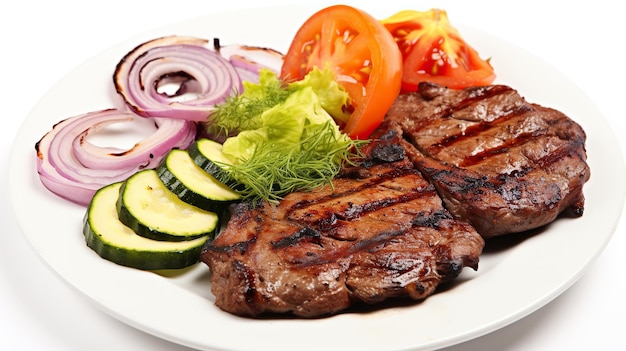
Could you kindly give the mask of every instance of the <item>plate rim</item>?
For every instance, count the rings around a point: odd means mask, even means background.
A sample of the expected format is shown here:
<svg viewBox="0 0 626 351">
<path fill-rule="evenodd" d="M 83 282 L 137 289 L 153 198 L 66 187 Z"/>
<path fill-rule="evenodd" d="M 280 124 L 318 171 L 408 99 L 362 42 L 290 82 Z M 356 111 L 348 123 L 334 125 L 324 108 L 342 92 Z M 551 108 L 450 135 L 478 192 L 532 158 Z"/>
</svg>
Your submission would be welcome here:
<svg viewBox="0 0 626 351">
<path fill-rule="evenodd" d="M 33 116 L 37 116 L 37 108 L 46 103 L 45 98 L 55 91 L 65 81 L 76 75 L 77 71 L 89 66 L 102 55 L 112 51 L 119 51 L 122 46 L 128 47 L 142 36 L 145 37 L 156 31 L 164 31 L 184 25 L 179 23 L 166 26 L 154 31 L 150 31 L 122 43 L 101 53 L 70 72 L 56 84 L 50 90 L 35 107 L 21 126 L 10 153 L 9 162 L 9 191 L 11 207 L 20 229 L 28 242 L 49 269 L 66 283 L 79 291 L 103 310 L 123 322 L 153 335 L 184 345 L 203 349 L 209 347 L 217 347 L 236 348 L 234 344 L 216 345 L 203 344 L 200 340 L 184 340 L 178 335 L 164 333 L 159 326 L 132 315 L 136 310 L 129 315 L 120 311 L 125 305 L 100 297 L 94 298 L 92 293 L 74 281 L 75 277 L 68 277 L 64 263 L 58 261 L 56 257 L 51 260 L 50 254 L 36 242 L 33 242 L 34 237 L 28 233 L 26 228 L 30 228 L 23 215 L 19 210 L 24 208 L 16 187 L 11 185 L 19 184 L 20 175 L 15 170 L 17 164 L 24 164 L 18 161 L 23 151 L 20 140 L 29 134 L 27 126 L 32 123 Z M 616 228 L 624 203 L 624 195 L 626 191 L 623 184 L 615 196 L 621 198 L 621 203 L 613 212 L 617 214 L 608 235 L 603 238 L 603 242 L 598 245 L 579 270 L 565 279 L 565 282 L 545 293 L 539 301 L 523 310 L 507 315 L 500 320 L 469 331 L 465 334 L 444 340 L 439 340 L 428 344 L 418 345 L 407 345 L 413 349 L 426 349 L 450 346 L 491 332 L 516 321 L 540 308 L 565 291 L 583 275 L 590 263 L 594 261 L 608 243 Z M 604 141 L 610 146 L 614 146 L 615 156 L 621 156 L 621 151 L 613 133 L 608 133 L 612 136 Z M 332 326 L 348 318 L 348 314 L 330 318 L 328 324 Z M 138 272 L 122 269 L 125 279 L 135 279 Z M 626 173 L 623 162 L 623 157 L 619 157 L 620 160 L 617 173 L 623 178 Z M 153 275 L 145 276 L 146 283 L 152 285 L 161 278 Z M 226 316 L 228 325 L 236 322 L 249 323 L 233 316 Z M 602 117 L 600 125 L 595 127 L 611 132 L 605 119 Z M 184 23 L 189 23 L 224 14 L 210 14 Z M 258 7 L 250 9 L 227 12 L 239 14 L 243 11 L 248 12 L 260 11 Z M 584 96 L 581 90 L 572 83 L 568 78 L 563 76 L 562 78 L 568 80 L 577 92 Z M 395 311 L 379 313 L 386 319 Z M 600 112 L 592 102 L 589 107 L 601 116 Z M 432 299 L 442 298 L 436 294 L 427 299 L 425 304 Z M 303 10 L 310 7 L 298 5 L 293 7 Z M 482 34 L 494 37 L 498 37 L 493 34 L 482 32 Z M 49 199 L 51 194 L 42 194 L 44 198 Z M 181 287 L 174 287 L 168 291 L 176 291 Z M 276 323 L 270 320 L 270 324 L 278 324 L 284 327 L 283 323 Z M 175 310 L 168 309 L 169 313 L 177 314 Z M 30 164 L 34 171 L 34 158 Z M 65 200 L 52 198 L 52 202 Z M 86 257 L 89 252 L 83 252 L 81 256 Z M 459 25 L 463 32 L 466 27 Z M 195 305 L 201 301 L 193 301 Z M 296 321 L 297 325 L 304 321 Z M 592 182 L 594 176 L 592 167 Z M 96 286 L 106 288 L 100 284 Z M 41 185 L 31 184 L 36 187 Z M 529 55 L 533 55 L 525 51 Z"/>
</svg>

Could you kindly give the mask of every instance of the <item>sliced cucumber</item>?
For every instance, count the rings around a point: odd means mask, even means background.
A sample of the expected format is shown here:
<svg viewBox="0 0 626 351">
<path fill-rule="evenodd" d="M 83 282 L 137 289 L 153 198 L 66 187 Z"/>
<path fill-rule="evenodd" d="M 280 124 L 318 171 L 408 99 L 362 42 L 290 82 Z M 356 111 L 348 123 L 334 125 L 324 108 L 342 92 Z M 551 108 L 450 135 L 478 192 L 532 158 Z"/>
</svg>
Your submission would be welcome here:
<svg viewBox="0 0 626 351">
<path fill-rule="evenodd" d="M 96 192 L 89 206 L 84 219 L 83 230 L 87 245 L 101 257 L 120 265 L 146 270 L 176 269 L 188 267 L 198 262 L 201 249 L 209 237 L 205 236 L 189 241 L 173 242 L 152 240 L 138 235 L 130 228 L 124 225 L 118 218 L 116 206 L 122 182 L 118 182 L 104 187 Z"/>
<path fill-rule="evenodd" d="M 181 200 L 165 186 L 159 177 L 156 170 L 150 169 L 145 169 L 134 174 L 125 180 L 120 189 L 120 194 L 116 204 L 119 220 L 139 235 L 155 240 L 178 241 L 189 240 L 208 235 L 213 235 L 218 225 L 218 217 L 216 213 L 198 208 Z"/>
<path fill-rule="evenodd" d="M 227 205 L 242 198 L 239 194 L 213 177 L 194 162 L 187 151 L 179 149 L 173 149 L 168 154 L 165 159 L 157 169 L 159 177 L 166 187 L 183 201 L 190 204 L 208 211 L 220 213 L 224 210 Z"/>
<path fill-rule="evenodd" d="M 206 138 L 201 138 L 189 146 L 187 151 L 194 163 L 195 163 L 206 172 L 217 179 L 226 179 L 224 167 L 231 163 L 222 151 L 222 144 Z M 231 187 L 235 184 L 226 184 Z"/>
</svg>

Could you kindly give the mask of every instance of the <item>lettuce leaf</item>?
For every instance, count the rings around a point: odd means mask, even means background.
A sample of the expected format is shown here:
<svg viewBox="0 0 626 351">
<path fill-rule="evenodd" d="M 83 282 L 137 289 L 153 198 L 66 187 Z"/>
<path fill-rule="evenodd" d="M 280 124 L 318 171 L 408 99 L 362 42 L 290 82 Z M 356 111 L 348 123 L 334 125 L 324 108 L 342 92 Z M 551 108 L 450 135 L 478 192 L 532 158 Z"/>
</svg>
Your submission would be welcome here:
<svg viewBox="0 0 626 351">
<path fill-rule="evenodd" d="M 230 135 L 223 143 L 223 153 L 234 163 L 229 169 L 230 177 L 242 185 L 243 196 L 274 200 L 291 191 L 314 188 L 333 178 L 344 163 L 351 157 L 359 142 L 353 141 L 343 132 L 335 121 L 337 114 L 342 115 L 349 100 L 347 92 L 334 81 L 334 75 L 331 71 L 314 69 L 302 80 L 282 87 L 276 74 L 267 70 L 262 71 L 259 84 L 247 83 L 242 94 L 217 107 L 212 128 L 217 128 Z"/>
</svg>

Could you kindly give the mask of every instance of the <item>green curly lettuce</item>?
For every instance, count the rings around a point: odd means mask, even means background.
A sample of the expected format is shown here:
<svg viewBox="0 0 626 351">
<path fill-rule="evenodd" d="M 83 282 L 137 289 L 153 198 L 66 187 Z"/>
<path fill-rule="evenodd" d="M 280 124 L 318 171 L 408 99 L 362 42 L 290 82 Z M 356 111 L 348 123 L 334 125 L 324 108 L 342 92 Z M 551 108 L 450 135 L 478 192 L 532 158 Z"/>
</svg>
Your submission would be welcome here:
<svg viewBox="0 0 626 351">
<path fill-rule="evenodd" d="M 335 120 L 335 115 L 342 114 L 349 97 L 343 88 L 333 80 L 332 72 L 314 70 L 301 81 L 283 86 L 275 73 L 266 70 L 261 72 L 259 84 L 246 83 L 243 94 L 231 98 L 216 108 L 209 131 L 230 135 L 223 143 L 223 152 L 233 162 L 227 169 L 224 181 L 235 181 L 240 184 L 239 192 L 247 199 L 277 201 L 290 192 L 310 190 L 329 182 L 336 176 L 342 165 L 359 154 L 359 147 L 366 141 L 354 141 L 341 131 Z"/>
</svg>

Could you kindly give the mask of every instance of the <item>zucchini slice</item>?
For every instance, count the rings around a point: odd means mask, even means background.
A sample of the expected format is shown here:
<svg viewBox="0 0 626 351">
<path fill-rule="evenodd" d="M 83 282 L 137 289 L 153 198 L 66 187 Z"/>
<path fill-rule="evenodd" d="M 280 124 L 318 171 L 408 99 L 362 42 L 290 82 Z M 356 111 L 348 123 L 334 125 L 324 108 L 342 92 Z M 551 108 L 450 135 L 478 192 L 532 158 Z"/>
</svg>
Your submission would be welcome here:
<svg viewBox="0 0 626 351">
<path fill-rule="evenodd" d="M 154 169 L 144 169 L 133 174 L 123 182 L 117 202 L 117 209 L 119 220 L 139 235 L 153 240 L 176 241 L 190 240 L 207 235 L 213 236 L 219 222 L 218 215 L 213 212 L 204 210 L 189 204 L 181 200 L 165 186 Z"/>
<path fill-rule="evenodd" d="M 231 163 L 222 151 L 223 145 L 213 140 L 205 138 L 200 138 L 189 146 L 187 151 L 194 163 L 195 163 L 202 169 L 216 179 L 226 179 L 224 168 Z M 235 184 L 226 184 L 227 186 L 231 187 Z"/>
<path fill-rule="evenodd" d="M 172 149 L 168 154 L 165 159 L 157 169 L 158 176 L 167 188 L 185 202 L 205 210 L 220 213 L 225 209 L 227 205 L 242 198 L 239 194 L 213 177 L 194 162 L 187 151 L 179 149 Z"/>
<path fill-rule="evenodd" d="M 130 228 L 124 225 L 118 218 L 116 207 L 116 203 L 118 199 L 122 182 L 117 182 L 102 188 L 95 193 L 85 215 L 83 223 L 83 232 L 87 245 L 100 256 L 105 259 L 120 265 L 145 270 L 178 269 L 187 267 L 199 262 L 200 253 L 203 246 L 208 239 L 208 235 L 189 241 L 173 242 L 152 240 L 138 235 Z"/>
</svg>

